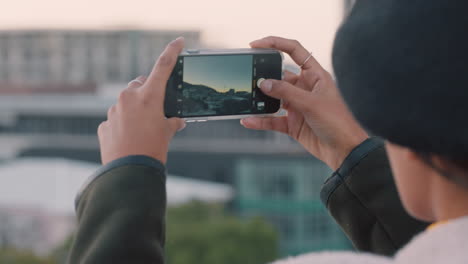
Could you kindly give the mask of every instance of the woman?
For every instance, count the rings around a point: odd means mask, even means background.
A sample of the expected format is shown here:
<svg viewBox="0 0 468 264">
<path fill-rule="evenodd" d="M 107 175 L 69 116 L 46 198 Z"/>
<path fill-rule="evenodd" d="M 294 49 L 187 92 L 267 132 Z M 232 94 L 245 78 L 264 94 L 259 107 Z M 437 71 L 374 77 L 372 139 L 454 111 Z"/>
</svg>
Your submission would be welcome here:
<svg viewBox="0 0 468 264">
<path fill-rule="evenodd" d="M 325 184 L 322 197 L 333 215 L 359 248 L 389 255 L 425 226 L 423 222 L 413 220 L 403 212 L 389 182 L 374 180 L 385 175 L 390 175 L 386 157 L 378 140 L 368 138 L 368 134 L 355 120 L 342 99 L 341 94 L 357 120 L 369 131 L 383 138 L 400 196 L 408 213 L 422 221 L 438 222 L 436 226 L 424 231 L 391 257 L 351 253 L 327 253 L 304 255 L 277 263 L 466 263 L 468 247 L 468 130 L 465 120 L 468 79 L 465 74 L 468 40 L 464 31 L 468 21 L 468 3 L 461 1 L 414 0 L 408 1 L 360 0 L 337 36 L 333 58 L 340 94 L 331 78 L 298 42 L 274 37 L 265 38 L 251 43 L 256 48 L 274 48 L 287 52 L 302 69 L 301 75 L 288 74 L 283 81 L 267 80 L 260 85 L 264 93 L 283 100 L 289 116 L 272 118 L 249 118 L 241 121 L 244 127 L 279 131 L 288 134 L 301 143 L 307 150 L 337 171 Z M 148 79 L 142 77 L 135 81 L 121 94 L 118 104 L 109 110 L 108 119 L 98 130 L 104 166 L 77 199 L 79 226 L 69 263 L 163 263 L 165 197 L 164 170 L 169 142 L 173 135 L 185 125 L 179 118 L 165 119 L 162 111 L 165 85 L 183 45 L 183 39 L 178 39 L 169 45 L 160 58 Z"/>
</svg>

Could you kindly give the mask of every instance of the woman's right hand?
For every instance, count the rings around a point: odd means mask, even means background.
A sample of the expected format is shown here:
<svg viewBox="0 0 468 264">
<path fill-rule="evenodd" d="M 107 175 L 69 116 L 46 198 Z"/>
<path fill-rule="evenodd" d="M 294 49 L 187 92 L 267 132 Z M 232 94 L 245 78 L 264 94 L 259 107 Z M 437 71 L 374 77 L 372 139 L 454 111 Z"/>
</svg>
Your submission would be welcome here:
<svg viewBox="0 0 468 264">
<path fill-rule="evenodd" d="M 368 138 L 368 134 L 355 120 L 345 104 L 331 76 L 312 56 L 302 67 L 301 73 L 297 75 L 287 72 L 283 80 L 266 80 L 261 83 L 260 88 L 266 94 L 272 97 L 283 100 L 283 108 L 288 111 L 288 115 L 280 117 L 251 117 L 241 120 L 241 124 L 247 128 L 261 130 L 273 130 L 287 134 L 304 146 L 309 152 L 335 170 L 340 166 L 352 149 Z M 251 43 L 252 48 L 270 48 L 285 52 L 300 66 L 311 54 L 297 41 L 276 37 L 267 37 Z"/>
</svg>

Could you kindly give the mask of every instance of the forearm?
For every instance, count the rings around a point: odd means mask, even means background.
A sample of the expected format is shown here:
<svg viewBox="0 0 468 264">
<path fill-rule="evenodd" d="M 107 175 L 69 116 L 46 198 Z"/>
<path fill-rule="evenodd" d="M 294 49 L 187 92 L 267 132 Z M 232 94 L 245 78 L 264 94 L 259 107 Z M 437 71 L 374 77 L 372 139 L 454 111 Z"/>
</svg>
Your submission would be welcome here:
<svg viewBox="0 0 468 264">
<path fill-rule="evenodd" d="M 427 224 L 414 219 L 405 211 L 399 198 L 390 167 L 383 144 L 380 140 L 374 138 L 366 141 L 355 149 L 347 158 L 342 165 L 324 185 L 321 193 L 322 199 L 330 213 L 355 246 L 359 250 L 385 255 L 391 255 L 404 245 L 417 233 L 425 229 Z"/>
<path fill-rule="evenodd" d="M 148 157 L 139 156 L 135 157 L 128 157 L 115 161 L 104 168 L 90 184 L 85 189 L 77 202 L 78 228 L 68 262 L 69 264 L 80 263 L 118 264 L 129 263 L 164 263 L 164 221 L 166 204 L 165 173 L 164 166 L 159 162 Z"/>
</svg>

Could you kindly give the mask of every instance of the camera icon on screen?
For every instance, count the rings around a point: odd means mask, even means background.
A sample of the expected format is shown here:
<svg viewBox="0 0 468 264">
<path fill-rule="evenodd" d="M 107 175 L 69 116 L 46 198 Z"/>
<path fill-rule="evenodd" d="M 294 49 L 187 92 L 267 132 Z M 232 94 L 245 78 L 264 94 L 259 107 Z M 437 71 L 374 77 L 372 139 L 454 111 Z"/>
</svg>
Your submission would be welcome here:
<svg viewBox="0 0 468 264">
<path fill-rule="evenodd" d="M 265 109 L 265 102 L 257 102 L 257 110 L 261 111 Z"/>
</svg>

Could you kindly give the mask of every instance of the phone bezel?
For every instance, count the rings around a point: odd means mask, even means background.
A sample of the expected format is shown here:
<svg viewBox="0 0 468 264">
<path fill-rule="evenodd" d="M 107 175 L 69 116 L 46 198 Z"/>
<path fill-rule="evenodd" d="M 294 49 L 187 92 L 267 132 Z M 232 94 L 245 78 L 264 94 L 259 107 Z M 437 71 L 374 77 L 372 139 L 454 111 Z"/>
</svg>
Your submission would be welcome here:
<svg viewBox="0 0 468 264">
<path fill-rule="evenodd" d="M 187 49 L 182 52 L 179 56 L 189 57 L 190 56 L 231 55 L 250 55 L 273 54 L 279 54 L 281 57 L 281 72 L 283 72 L 284 66 L 284 57 L 283 53 L 273 49 Z M 277 112 L 271 113 L 262 113 L 258 114 L 252 113 L 253 114 L 230 115 L 209 116 L 189 117 L 180 117 L 187 122 L 201 122 L 219 120 L 227 120 L 240 119 L 253 116 L 258 117 L 263 117 L 274 116 L 280 114 L 282 102 L 281 101 Z"/>
</svg>

